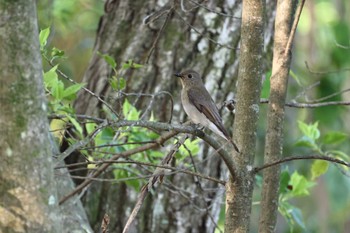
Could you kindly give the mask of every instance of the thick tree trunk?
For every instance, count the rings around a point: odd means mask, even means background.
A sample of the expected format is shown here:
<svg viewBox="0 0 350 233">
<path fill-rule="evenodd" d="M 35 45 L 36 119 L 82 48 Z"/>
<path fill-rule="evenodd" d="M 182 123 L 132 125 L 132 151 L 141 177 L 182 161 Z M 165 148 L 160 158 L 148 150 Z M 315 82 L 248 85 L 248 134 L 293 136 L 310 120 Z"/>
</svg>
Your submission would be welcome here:
<svg viewBox="0 0 350 233">
<path fill-rule="evenodd" d="M 46 112 L 47 107 L 43 84 L 41 59 L 38 36 L 35 1 L 31 0 L 5 1 L 1 0 L 0 5 L 0 88 L 0 103 L 1 107 L 0 122 L 1 135 L 0 140 L 0 152 L 2 159 L 0 166 L 0 177 L 1 181 L 0 190 L 0 231 L 9 233 L 14 232 L 62 232 L 61 216 L 58 211 L 58 201 L 53 171 L 52 154 L 51 147 L 54 142 L 50 140 L 49 129 Z"/>
</svg>

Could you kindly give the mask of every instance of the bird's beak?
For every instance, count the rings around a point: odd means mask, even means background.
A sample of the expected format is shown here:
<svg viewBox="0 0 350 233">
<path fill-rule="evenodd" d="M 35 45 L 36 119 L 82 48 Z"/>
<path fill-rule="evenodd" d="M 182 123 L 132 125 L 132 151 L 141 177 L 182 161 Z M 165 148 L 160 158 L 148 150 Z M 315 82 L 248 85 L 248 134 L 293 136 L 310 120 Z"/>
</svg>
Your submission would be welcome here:
<svg viewBox="0 0 350 233">
<path fill-rule="evenodd" d="M 182 78 L 184 76 L 180 73 L 175 73 L 174 76 Z"/>
</svg>

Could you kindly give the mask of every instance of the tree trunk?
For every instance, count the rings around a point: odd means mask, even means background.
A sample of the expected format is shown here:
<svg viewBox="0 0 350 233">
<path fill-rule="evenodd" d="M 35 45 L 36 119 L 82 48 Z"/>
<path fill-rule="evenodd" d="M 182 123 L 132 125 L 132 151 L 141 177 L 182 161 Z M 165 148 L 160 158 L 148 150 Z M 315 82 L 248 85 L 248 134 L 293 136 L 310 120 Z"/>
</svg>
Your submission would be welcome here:
<svg viewBox="0 0 350 233">
<path fill-rule="evenodd" d="M 242 16 L 240 60 L 238 78 L 237 107 L 237 111 L 235 121 L 235 126 L 234 137 L 241 151 L 238 155 L 232 152 L 237 165 L 235 176 L 230 178 L 227 184 L 226 199 L 225 233 L 244 233 L 249 232 L 252 199 L 252 195 L 254 184 L 254 175 L 252 171 L 256 145 L 257 122 L 259 114 L 259 107 L 263 68 L 264 26 L 264 9 L 265 5 L 264 1 L 256 0 L 243 0 Z"/>
<path fill-rule="evenodd" d="M 293 1 L 278 1 L 277 6 L 275 25 L 274 47 L 272 73 L 270 83 L 270 93 L 268 113 L 268 124 L 266 137 L 264 163 L 270 163 L 279 159 L 282 157 L 283 147 L 283 130 L 285 111 L 284 107 L 286 98 L 290 64 L 291 62 L 291 51 L 288 51 L 287 45 L 291 33 L 291 29 L 294 16 L 295 8 Z M 277 165 L 266 169 L 263 173 L 262 197 L 261 204 L 261 210 L 259 222 L 259 232 L 266 233 L 275 232 L 277 217 L 280 179 L 280 166 Z"/>
<path fill-rule="evenodd" d="M 62 232 L 61 217 L 58 210 L 58 202 L 53 172 L 52 153 L 51 149 L 53 142 L 50 137 L 49 128 L 46 112 L 47 107 L 42 78 L 42 67 L 38 36 L 35 1 L 31 0 L 5 1 L 0 0 L 0 74 L 1 82 L 0 89 L 1 103 L 0 126 L 1 131 L 0 144 L 0 152 L 2 159 L 0 166 L 0 177 L 1 181 L 0 192 L 1 203 L 0 208 L 0 231 L 9 233 L 14 232 Z"/>
</svg>

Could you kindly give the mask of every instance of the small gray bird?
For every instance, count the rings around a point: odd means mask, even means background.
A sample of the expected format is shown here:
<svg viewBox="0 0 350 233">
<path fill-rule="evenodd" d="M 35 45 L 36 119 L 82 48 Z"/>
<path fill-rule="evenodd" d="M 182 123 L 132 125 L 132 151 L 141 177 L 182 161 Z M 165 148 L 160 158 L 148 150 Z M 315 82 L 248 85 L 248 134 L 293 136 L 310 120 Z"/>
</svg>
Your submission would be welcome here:
<svg viewBox="0 0 350 233">
<path fill-rule="evenodd" d="M 218 109 L 210 95 L 206 89 L 200 76 L 198 73 L 192 70 L 188 70 L 181 73 L 176 73 L 175 76 L 181 78 L 182 88 L 181 97 L 183 106 L 186 113 L 192 121 L 196 124 L 200 124 L 205 127 L 207 127 L 212 131 L 223 138 L 231 143 L 234 147 L 237 152 L 239 152 L 239 150 L 235 143 L 233 142 L 226 129 L 224 128 L 221 117 L 219 114 Z"/>
</svg>

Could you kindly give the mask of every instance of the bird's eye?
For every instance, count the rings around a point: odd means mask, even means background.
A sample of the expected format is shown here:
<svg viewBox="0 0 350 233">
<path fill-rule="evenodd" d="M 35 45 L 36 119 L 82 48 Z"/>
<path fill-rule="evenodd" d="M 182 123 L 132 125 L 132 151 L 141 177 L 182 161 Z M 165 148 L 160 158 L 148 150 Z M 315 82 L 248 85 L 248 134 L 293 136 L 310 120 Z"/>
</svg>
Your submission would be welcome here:
<svg viewBox="0 0 350 233">
<path fill-rule="evenodd" d="M 187 76 L 190 78 L 192 78 L 192 75 L 190 74 Z"/>
</svg>

